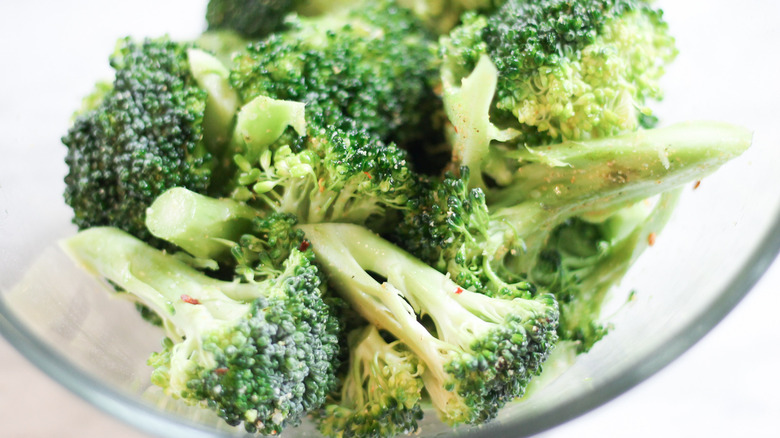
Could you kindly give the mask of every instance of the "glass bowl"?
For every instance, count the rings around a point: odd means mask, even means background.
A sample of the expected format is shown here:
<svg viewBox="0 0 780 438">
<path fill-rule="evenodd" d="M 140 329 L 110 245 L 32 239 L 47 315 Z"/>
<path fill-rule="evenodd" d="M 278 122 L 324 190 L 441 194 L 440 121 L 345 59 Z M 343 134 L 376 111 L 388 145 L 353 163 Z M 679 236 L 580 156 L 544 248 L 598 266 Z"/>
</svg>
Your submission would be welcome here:
<svg viewBox="0 0 780 438">
<path fill-rule="evenodd" d="M 0 131 L 5 139 L 0 167 L 0 332 L 28 359 L 68 389 L 103 410 L 150 434 L 173 437 L 242 436 L 242 432 L 225 426 L 209 411 L 185 407 L 160 395 L 148 382 L 150 370 L 145 364 L 149 352 L 158 349 L 161 333 L 141 320 L 131 305 L 101 290 L 93 279 L 73 266 L 59 250 L 56 241 L 75 232 L 69 209 L 62 200 L 65 149 L 58 141 L 69 125 L 70 115 L 98 79 L 111 77 L 106 60 L 118 36 L 156 36 L 166 33 L 179 40 L 194 37 L 202 28 L 205 2 L 140 0 L 132 3 L 79 0 L 67 2 L 4 2 L 0 8 L 0 40 L 4 42 L 0 115 Z M 780 3 L 745 0 L 736 15 L 731 2 L 702 0 L 678 2 L 660 0 L 681 52 L 665 79 L 666 101 L 655 106 L 662 124 L 694 119 L 722 120 L 746 126 L 755 131 L 753 148 L 708 178 L 697 189 L 687 188 L 669 225 L 612 294 L 611 334 L 528 399 L 508 406 L 495 421 L 481 428 L 464 428 L 453 432 L 461 436 L 520 436 L 538 433 L 602 405 L 655 373 L 697 342 L 739 302 L 772 262 L 780 247 L 780 173 L 776 169 L 780 154 L 775 98 L 780 95 L 780 84 L 764 52 L 767 41 L 780 41 L 772 17 L 780 16 Z M 429 417 L 422 425 L 422 436 L 453 433 Z M 290 437 L 316 435 L 310 424 L 284 433 Z M 635 299 L 626 304 L 628 291 L 633 291 Z"/>
</svg>

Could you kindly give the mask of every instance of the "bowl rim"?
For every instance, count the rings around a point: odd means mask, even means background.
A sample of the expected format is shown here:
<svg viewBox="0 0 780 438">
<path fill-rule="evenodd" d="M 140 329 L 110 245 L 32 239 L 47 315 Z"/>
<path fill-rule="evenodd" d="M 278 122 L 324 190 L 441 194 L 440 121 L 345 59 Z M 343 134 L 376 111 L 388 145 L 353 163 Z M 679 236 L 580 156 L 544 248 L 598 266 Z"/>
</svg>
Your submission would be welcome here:
<svg viewBox="0 0 780 438">
<path fill-rule="evenodd" d="M 780 251 L 780 212 L 777 212 L 762 241 L 746 260 L 727 285 L 721 289 L 714 299 L 686 324 L 672 333 L 662 352 L 655 350 L 644 352 L 617 373 L 611 376 L 597 389 L 590 389 L 556 406 L 551 415 L 537 415 L 516 420 L 506 419 L 497 424 L 490 424 L 456 434 L 460 436 L 494 438 L 497 432 L 512 430 L 512 436 L 523 437 L 540 433 L 558 426 L 597 408 L 618 397 L 661 370 L 683 354 L 714 328 L 750 291 L 772 264 Z M 48 346 L 17 319 L 0 293 L 0 335 L 33 364 L 71 392 L 106 413 L 143 432 L 160 437 L 178 437 L 186 433 L 188 437 L 199 438 L 215 437 L 215 432 L 222 436 L 236 436 L 222 433 L 169 413 L 162 412 L 135 397 L 114 389 L 92 377 Z"/>
</svg>

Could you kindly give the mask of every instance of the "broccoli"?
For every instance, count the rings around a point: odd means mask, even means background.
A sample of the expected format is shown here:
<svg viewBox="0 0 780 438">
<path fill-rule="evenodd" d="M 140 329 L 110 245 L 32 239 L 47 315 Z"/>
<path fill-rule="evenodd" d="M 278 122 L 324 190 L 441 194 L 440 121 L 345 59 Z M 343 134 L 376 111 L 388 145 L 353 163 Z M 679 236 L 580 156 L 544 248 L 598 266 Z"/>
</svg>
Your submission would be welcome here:
<svg viewBox="0 0 780 438">
<path fill-rule="evenodd" d="M 407 201 L 415 176 L 409 167 L 406 153 L 392 144 L 385 143 L 363 131 L 328 131 L 323 129 L 308 137 L 305 149 L 295 152 L 287 143 L 270 149 L 265 140 L 287 125 L 307 126 L 302 114 L 303 106 L 295 102 L 270 100 L 264 96 L 259 96 L 242 108 L 239 114 L 236 137 L 245 142 L 243 153 L 235 156 L 238 169 L 237 188 L 232 195 L 235 199 L 247 202 L 258 208 L 294 214 L 304 223 L 335 221 L 363 223 L 376 219 L 382 220 L 385 211 L 403 207 Z M 287 120 L 280 121 L 257 122 L 269 114 L 290 116 Z M 270 107 L 275 107 L 274 111 L 266 111 Z"/>
<path fill-rule="evenodd" d="M 301 232 L 292 228 L 294 221 L 284 215 L 255 220 L 252 232 L 233 243 L 231 251 L 237 254 L 236 271 L 243 273 L 233 281 L 222 281 L 210 277 L 184 263 L 178 258 L 160 251 L 114 227 L 95 227 L 81 232 L 63 242 L 65 250 L 85 267 L 127 291 L 162 318 L 166 337 L 162 351 L 151 356 L 148 363 L 153 367 L 152 382 L 164 389 L 167 394 L 193 404 L 201 404 L 213 410 L 230 425 L 243 424 L 247 431 L 268 434 L 280 433 L 286 426 L 297 425 L 306 413 L 319 407 L 336 384 L 339 324 L 330 306 L 323 298 L 323 285 L 311 251 L 303 248 Z"/>
<path fill-rule="evenodd" d="M 607 333 L 608 328 L 600 322 L 600 312 L 608 291 L 619 282 L 640 254 L 650 245 L 669 219 L 680 195 L 680 189 L 662 194 L 655 202 L 641 201 L 630 207 L 624 208 L 604 219 L 575 217 L 565 221 L 552 232 L 549 239 L 540 251 L 536 263 L 527 276 L 538 286 L 555 294 L 560 306 L 559 334 L 562 339 L 572 341 L 578 353 L 586 352 Z"/>
<path fill-rule="evenodd" d="M 646 104 L 648 100 L 662 98 L 659 82 L 665 68 L 676 56 L 675 43 L 662 16 L 662 11 L 654 9 L 643 0 L 591 0 L 576 2 L 561 0 L 541 0 L 529 1 L 509 0 L 494 12 L 486 15 L 466 14 L 463 23 L 442 40 L 440 51 L 443 58 L 441 77 L 446 111 L 453 126 L 450 135 L 453 152 L 451 171 L 463 165 L 470 167 L 473 187 L 508 186 L 521 164 L 510 153 L 523 147 L 612 136 L 653 126 L 654 118 Z"/>
<path fill-rule="evenodd" d="M 311 416 L 324 436 L 386 437 L 416 432 L 427 400 L 448 425 L 481 424 L 493 418 L 504 405 L 524 395 L 552 352 L 566 358 L 587 351 L 609 331 L 599 319 L 604 298 L 668 220 L 682 184 L 705 176 L 749 147 L 751 133 L 723 123 L 697 122 L 657 129 L 647 102 L 663 97 L 657 82 L 677 52 L 661 12 L 647 0 L 241 0 L 210 0 L 206 14 L 209 29 L 194 42 L 180 43 L 168 39 L 120 40 L 111 59 L 115 80 L 99 84 L 83 102 L 62 142 L 68 147 L 65 197 L 82 231 L 62 244 L 74 259 L 132 299 L 145 318 L 158 323 L 165 335 L 162 350 L 151 355 L 152 382 L 177 399 L 212 409 L 231 426 L 242 425 L 250 433 L 277 434 Z M 449 162 L 442 173 L 432 158 L 445 155 Z"/>
<path fill-rule="evenodd" d="M 409 11 L 399 7 L 391 0 L 383 0 L 359 5 L 353 9 L 314 18 L 297 18 L 289 20 L 290 29 L 253 44 L 236 61 L 230 79 L 245 103 L 259 96 L 305 103 L 307 108 L 307 121 L 315 134 L 320 128 L 345 132 L 364 130 L 384 141 L 403 143 L 409 140 L 405 135 L 424 138 L 429 129 L 430 109 L 436 98 L 431 86 L 437 76 L 438 62 L 435 55 L 436 40 L 423 30 Z"/>
<path fill-rule="evenodd" d="M 336 399 L 328 402 L 316 415 L 319 430 L 326 436 L 335 437 L 356 437 L 375 438 L 392 437 L 401 434 L 410 434 L 418 430 L 417 421 L 422 418 L 423 413 L 420 402 L 423 388 L 421 377 L 423 370 L 417 358 L 397 341 L 389 342 L 385 341 L 376 327 L 369 325 L 349 333 L 348 340 L 350 358 L 348 371 L 343 379 L 342 388 Z"/>
<path fill-rule="evenodd" d="M 296 4 L 302 2 L 299 0 L 209 0 L 207 7 L 206 16 L 209 31 L 227 29 L 235 32 L 245 38 L 252 39 L 259 39 L 282 28 L 285 16 L 295 8 Z"/>
<path fill-rule="evenodd" d="M 524 178 L 509 188 L 482 189 L 469 187 L 469 177 L 474 174 L 467 168 L 461 169 L 460 177 L 450 173 L 443 181 L 432 179 L 418 186 L 417 195 L 411 198 L 397 233 L 397 240 L 407 245 L 410 251 L 438 269 L 452 269 L 453 264 L 466 266 L 469 272 L 491 271 L 511 260 L 510 266 L 501 268 L 500 274 L 524 275 L 535 261 L 540 249 L 556 226 L 575 216 L 598 213 L 606 217 L 622 208 L 707 175 L 729 160 L 740 154 L 750 145 L 752 134 L 745 129 L 726 124 L 711 122 L 693 122 L 597 140 L 566 142 L 553 147 L 541 146 L 518 152 L 526 163 L 522 169 Z M 486 279 L 493 275 L 485 272 Z"/>
<path fill-rule="evenodd" d="M 139 42 L 126 38 L 120 40 L 110 62 L 115 71 L 115 78 L 110 86 L 103 86 L 89 105 L 89 109 L 80 113 L 62 141 L 67 147 L 66 162 L 70 170 L 65 179 L 65 200 L 73 208 L 75 224 L 81 229 L 97 226 L 116 226 L 152 244 L 156 244 L 144 226 L 145 210 L 159 194 L 172 187 L 180 186 L 204 193 L 220 190 L 219 178 L 224 173 L 220 148 L 229 141 L 233 117 L 238 105 L 236 96 L 227 83 L 227 70 L 216 59 L 188 44 L 173 42 L 166 38 L 150 39 Z"/>
<path fill-rule="evenodd" d="M 247 52 L 237 58 L 230 79 L 246 104 L 238 114 L 235 136 L 239 174 L 234 196 L 257 207 L 295 214 L 301 222 L 341 221 L 363 223 L 372 218 L 381 218 L 387 209 L 397 209 L 405 204 L 415 177 L 409 165 L 407 152 L 399 146 L 427 137 L 431 129 L 430 118 L 437 100 L 430 86 L 436 75 L 434 41 L 421 30 L 411 14 L 390 1 L 371 2 L 362 8 L 322 17 L 292 21 L 291 29 L 250 46 Z"/>
<path fill-rule="evenodd" d="M 491 189 L 469 188 L 470 169 L 464 167 L 458 176 L 450 174 L 442 180 L 430 179 L 418 186 L 418 194 L 412 197 L 392 238 L 413 254 L 442 272 L 446 272 L 462 287 L 492 296 L 532 296 L 540 287 L 556 294 L 562 305 L 562 338 L 581 341 L 584 349 L 590 347 L 600 334 L 579 335 L 596 318 L 604 294 L 622 275 L 642 248 L 640 242 L 651 232 L 659 232 L 663 221 L 637 215 L 628 220 L 638 207 L 629 207 L 652 196 L 666 192 L 686 182 L 702 178 L 745 150 L 751 143 L 751 132 L 727 124 L 699 122 L 632 133 L 604 139 L 562 143 L 551 147 L 543 146 L 524 150 L 524 178 L 509 189 Z M 592 305 L 590 310 L 568 310 L 581 305 Z M 611 230 L 621 219 L 623 224 L 619 232 Z M 669 206 L 656 214 L 663 218 Z M 658 205 L 673 204 L 667 201 Z"/>
<path fill-rule="evenodd" d="M 449 278 L 364 227 L 351 224 L 307 224 L 298 226 L 305 232 L 332 287 L 369 322 L 393 335 L 415 355 L 425 370 L 422 377 L 426 391 L 443 421 L 450 424 L 478 424 L 493 418 L 504 404 L 522 395 L 530 378 L 539 373 L 544 360 L 555 344 L 557 337 L 558 308 L 554 298 L 546 293 L 531 298 L 513 297 L 496 298 L 463 289 Z"/>
<path fill-rule="evenodd" d="M 562 140 L 607 136 L 633 130 L 651 113 L 645 105 L 647 99 L 662 97 L 658 82 L 667 63 L 674 59 L 677 53 L 661 11 L 654 9 L 645 0 L 588 0 L 576 2 L 565 0 L 508 0 L 493 13 L 486 15 L 470 14 L 442 45 L 445 80 L 455 85 L 475 67 L 482 55 L 487 55 L 498 69 L 498 82 L 495 93 L 495 107 L 497 120 L 506 121 L 511 114 L 524 129 Z"/>
</svg>

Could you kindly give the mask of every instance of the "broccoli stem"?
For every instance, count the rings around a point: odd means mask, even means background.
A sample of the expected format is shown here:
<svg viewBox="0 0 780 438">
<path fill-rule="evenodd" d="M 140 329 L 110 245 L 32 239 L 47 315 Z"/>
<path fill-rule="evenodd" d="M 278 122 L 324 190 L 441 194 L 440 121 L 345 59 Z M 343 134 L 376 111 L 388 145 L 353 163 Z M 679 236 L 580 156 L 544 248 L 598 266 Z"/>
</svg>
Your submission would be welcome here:
<svg viewBox="0 0 780 438">
<path fill-rule="evenodd" d="M 488 155 L 491 141 L 508 141 L 520 134 L 512 129 L 500 130 L 490 122 L 489 117 L 498 78 L 497 70 L 487 55 L 483 55 L 472 73 L 458 84 L 447 69 L 442 71 L 444 92 L 443 98 L 447 115 L 452 125 L 454 133 L 450 133 L 453 150 L 453 163 L 471 168 L 470 187 L 486 188 L 481 170 Z"/>
<path fill-rule="evenodd" d="M 521 167 L 513 184 L 509 187 L 488 192 L 488 204 L 492 213 L 486 234 L 493 236 L 505 233 L 506 238 L 484 248 L 493 261 L 502 260 L 516 273 L 526 273 L 535 262 L 540 249 L 554 228 L 569 218 L 594 213 L 606 217 L 620 209 L 656 195 L 670 191 L 684 183 L 704 177 L 743 152 L 751 145 L 752 133 L 743 127 L 717 122 L 688 122 L 663 128 L 636 132 L 613 138 L 572 142 L 528 149 L 521 157 L 531 161 Z"/>
<path fill-rule="evenodd" d="M 236 302 L 224 292 L 226 286 L 236 288 L 236 292 L 246 286 L 212 279 L 175 258 L 155 249 L 125 232 L 113 227 L 92 227 L 62 242 L 63 248 L 72 258 L 82 264 L 88 271 L 105 278 L 109 278 L 122 289 L 129 290 L 161 316 L 171 322 L 178 328 L 195 328 L 199 321 L 206 322 L 217 318 L 221 320 L 233 321 L 247 314 L 249 305 Z M 194 305 L 192 300 L 197 300 L 198 305 Z"/>
<path fill-rule="evenodd" d="M 744 128 L 722 122 L 686 122 L 663 128 L 639 131 L 619 136 L 587 141 L 568 141 L 560 144 L 530 148 L 519 152 L 518 158 L 528 163 L 522 164 L 512 184 L 506 188 L 488 192 L 488 203 L 493 210 L 515 206 L 524 201 L 537 202 L 545 207 L 567 211 L 570 216 L 596 209 L 600 210 L 626 205 L 669 190 L 684 183 L 704 177 L 746 150 L 752 142 L 752 133 Z"/>
<path fill-rule="evenodd" d="M 217 199 L 198 194 L 184 188 L 174 188 L 165 192 L 157 198 L 147 211 L 146 218 L 146 226 L 153 235 L 176 245 L 196 257 L 223 261 L 230 256 L 230 249 L 240 236 L 251 230 L 252 220 L 259 216 L 259 211 L 230 199 Z"/>
<path fill-rule="evenodd" d="M 273 99 L 261 94 L 245 104 L 238 113 L 235 130 L 233 137 L 238 144 L 234 146 L 250 164 L 255 165 L 259 159 L 265 159 L 268 149 L 283 133 L 289 125 L 300 135 L 306 135 L 305 103 Z"/>
<path fill-rule="evenodd" d="M 166 390 L 177 395 L 187 390 L 187 370 L 196 364 L 212 369 L 217 363 L 213 354 L 204 350 L 203 334 L 225 329 L 229 329 L 250 312 L 251 305 L 235 301 L 223 293 L 224 286 L 238 287 L 237 283 L 227 283 L 212 279 L 180 261 L 157 250 L 121 230 L 111 227 L 94 227 L 79 233 L 63 242 L 63 249 L 89 271 L 102 277 L 112 279 L 113 283 L 125 290 L 132 291 L 133 297 L 154 311 L 162 318 L 167 337 L 177 342 L 176 353 L 170 363 L 171 372 L 165 380 L 170 380 Z"/>
<path fill-rule="evenodd" d="M 365 228 L 350 224 L 308 224 L 298 226 L 305 234 L 334 287 L 366 320 L 391 333 L 420 357 L 429 372 L 433 374 L 442 385 L 451 380 L 445 369 L 445 364 L 451 359 L 456 347 L 469 353 L 475 344 L 509 317 L 525 317 L 544 310 L 546 305 L 527 300 L 521 305 L 512 305 L 510 300 L 496 299 L 463 289 L 448 277 Z M 416 315 L 431 317 L 436 327 L 435 337 L 417 320 Z M 372 273 L 387 280 L 383 282 L 372 277 Z"/>
<path fill-rule="evenodd" d="M 208 93 L 205 110 L 203 124 L 204 138 L 211 153 L 223 159 L 224 146 L 228 144 L 235 116 L 240 104 L 240 100 L 235 90 L 231 88 L 228 80 L 229 71 L 221 61 L 212 55 L 198 49 L 189 49 L 186 54 L 192 75 L 199 87 Z"/>
<path fill-rule="evenodd" d="M 443 323 L 447 319 L 437 317 L 442 315 L 461 320 L 468 319 L 463 313 L 439 288 L 450 282 L 452 292 L 459 288 L 444 276 L 365 228 L 349 224 L 311 224 L 299 226 L 311 242 L 320 262 L 329 274 L 329 279 L 362 316 L 381 329 L 385 329 L 408 345 L 425 363 L 433 372 L 444 369 L 440 353 L 431 349 L 431 345 L 443 345 L 417 321 L 416 312 L 427 314 Z M 377 281 L 369 272 L 385 278 L 387 282 Z M 455 338 L 449 330 L 446 337 Z"/>
</svg>

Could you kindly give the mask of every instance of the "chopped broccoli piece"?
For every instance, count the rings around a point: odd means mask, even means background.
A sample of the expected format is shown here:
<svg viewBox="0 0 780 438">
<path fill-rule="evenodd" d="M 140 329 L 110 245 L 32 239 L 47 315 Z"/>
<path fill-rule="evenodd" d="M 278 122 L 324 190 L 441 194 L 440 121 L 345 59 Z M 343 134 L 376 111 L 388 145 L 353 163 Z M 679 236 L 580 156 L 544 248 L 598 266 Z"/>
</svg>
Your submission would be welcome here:
<svg viewBox="0 0 780 438">
<path fill-rule="evenodd" d="M 322 297 L 323 288 L 311 251 L 301 251 L 296 247 L 287 249 L 289 256 L 275 268 L 275 275 L 248 282 L 216 280 L 116 228 L 96 226 L 64 241 L 64 246 L 73 258 L 90 270 L 118 285 L 160 316 L 167 337 L 162 351 L 151 356 L 148 363 L 154 368 L 151 381 L 164 389 L 166 393 L 190 403 L 208 406 L 230 425 L 244 424 L 246 431 L 268 434 L 281 432 L 286 426 L 297 425 L 307 412 L 320 406 L 336 382 L 339 323 Z"/>
<path fill-rule="evenodd" d="M 565 0 L 508 0 L 491 15 L 468 14 L 461 28 L 454 30 L 451 38 L 442 44 L 445 72 L 455 84 L 476 66 L 481 55 L 487 55 L 498 69 L 498 82 L 495 92 L 494 115 L 497 122 L 508 124 L 512 115 L 517 121 L 510 124 L 529 134 L 525 141 L 537 142 L 547 136 L 550 140 L 572 140 L 613 135 L 636 129 L 640 121 L 651 113 L 645 104 L 647 100 L 662 97 L 658 81 L 668 63 L 674 59 L 677 53 L 661 11 L 654 9 L 645 0 L 588 0 L 576 2 Z"/>
<path fill-rule="evenodd" d="M 392 144 L 387 144 L 364 131 L 343 131 L 322 129 L 306 138 L 305 149 L 295 152 L 290 145 L 267 144 L 268 134 L 281 133 L 280 126 L 298 126 L 297 102 L 275 101 L 260 95 L 240 110 L 236 136 L 243 142 L 243 153 L 235 156 L 238 167 L 237 188 L 232 195 L 235 199 L 246 201 L 259 208 L 294 214 L 303 222 L 341 221 L 359 223 L 382 217 L 385 210 L 402 208 L 407 202 L 414 176 L 408 165 L 406 153 Z M 269 107 L 280 108 L 287 107 L 288 118 L 259 122 L 267 113 L 264 109 Z M 244 129 L 244 120 L 248 121 L 249 129 Z"/>
<path fill-rule="evenodd" d="M 585 321 L 593 321 L 605 292 L 625 271 L 633 260 L 632 254 L 641 252 L 641 235 L 647 236 L 647 227 L 661 228 L 657 219 L 646 223 L 638 218 L 622 228 L 631 228 L 630 236 L 618 240 L 614 231 L 603 231 L 631 212 L 626 207 L 711 173 L 727 161 L 743 152 L 750 144 L 752 135 L 749 131 L 726 124 L 699 122 L 633 133 L 604 139 L 562 143 L 553 147 L 529 148 L 522 153 L 528 163 L 522 168 L 523 178 L 510 188 L 489 190 L 487 194 L 480 188 L 468 188 L 469 169 L 463 168 L 459 177 L 451 174 L 442 180 L 430 179 L 418 186 L 419 194 L 411 199 L 402 221 L 393 234 L 394 240 L 435 268 L 450 275 L 460 286 L 492 296 L 533 296 L 540 287 L 556 294 L 562 305 L 562 313 L 569 318 L 561 337 L 567 339 L 587 323 L 573 322 L 576 314 Z M 568 302 L 577 307 L 582 301 L 592 303 L 594 311 L 566 311 Z M 587 225 L 576 217 L 608 218 L 603 225 Z M 578 241 L 586 252 L 571 254 L 570 250 Z M 592 342 L 580 339 L 588 349 Z M 595 334 L 581 337 L 599 338 Z M 584 269 L 574 269 L 575 264 Z"/>
<path fill-rule="evenodd" d="M 531 299 L 517 297 L 495 298 L 463 289 L 446 276 L 363 227 L 351 224 L 308 224 L 298 226 L 305 232 L 332 287 L 368 321 L 379 328 L 388 331 L 417 356 L 425 370 L 423 377 L 425 388 L 443 421 L 453 425 L 462 423 L 477 424 L 493 418 L 504 404 L 522 395 L 530 378 L 540 372 L 542 363 L 557 339 L 558 307 L 552 295 L 541 294 Z M 430 327 L 417 317 L 430 319 Z"/>
<path fill-rule="evenodd" d="M 604 139 L 561 143 L 553 147 L 537 147 L 518 152 L 527 163 L 522 167 L 523 177 L 509 188 L 484 191 L 478 188 L 468 189 L 469 170 L 462 169 L 460 177 L 452 175 L 442 181 L 430 180 L 428 186 L 420 185 L 418 193 L 409 203 L 396 238 L 415 254 L 437 268 L 452 267 L 452 263 L 471 265 L 467 271 L 478 272 L 490 264 L 496 269 L 509 259 L 514 260 L 510 267 L 501 267 L 499 272 L 520 275 L 528 272 L 526 262 L 533 262 L 555 226 L 572 217 L 597 212 L 607 216 L 618 209 L 708 175 L 729 160 L 742 153 L 751 143 L 752 134 L 745 129 L 722 123 L 696 122 L 632 133 Z"/>
<path fill-rule="evenodd" d="M 296 4 L 302 2 L 299 0 L 209 0 L 206 13 L 206 18 L 208 25 L 208 30 L 231 30 L 248 39 L 258 39 L 264 37 L 273 32 L 277 31 L 283 27 L 285 16 L 295 8 Z"/>
<path fill-rule="evenodd" d="M 341 390 L 336 399 L 328 402 L 316 415 L 319 430 L 324 436 L 335 437 L 349 436 L 371 438 L 393 437 L 402 434 L 411 434 L 418 430 L 417 421 L 423 418 L 421 403 L 423 384 L 421 377 L 423 369 L 416 356 L 397 341 L 389 342 L 385 341 L 376 327 L 369 325 L 349 333 L 348 342 L 350 359 L 348 371 L 344 377 Z"/>
<path fill-rule="evenodd" d="M 254 44 L 237 61 L 230 80 L 247 103 L 240 111 L 235 136 L 240 157 L 237 162 L 240 170 L 235 196 L 256 206 L 296 214 L 301 222 L 342 221 L 360 223 L 382 217 L 385 210 L 401 208 L 408 199 L 409 186 L 414 183 L 406 152 L 396 144 L 410 144 L 420 138 L 426 138 L 433 128 L 430 122 L 437 100 L 430 85 L 436 76 L 435 42 L 422 30 L 409 12 L 390 1 L 368 3 L 359 9 L 349 9 L 334 15 L 294 21 L 291 29 Z M 280 115 L 280 111 L 289 116 L 271 121 L 267 114 Z M 298 109 L 305 107 L 305 133 Z"/>
<path fill-rule="evenodd" d="M 182 186 L 204 194 L 218 188 L 215 182 L 222 171 L 219 153 L 220 144 L 227 142 L 232 125 L 230 114 L 237 106 L 236 98 L 227 85 L 226 70 L 213 58 L 190 45 L 174 42 L 166 38 L 136 42 L 127 38 L 120 40 L 110 62 L 117 74 L 110 89 L 102 88 L 99 102 L 92 102 L 88 111 L 81 113 L 62 140 L 68 149 L 66 159 L 70 171 L 65 178 L 65 200 L 74 210 L 74 223 L 82 229 L 94 226 L 115 226 L 156 245 L 144 225 L 145 211 L 155 198 L 170 187 Z"/>
</svg>

